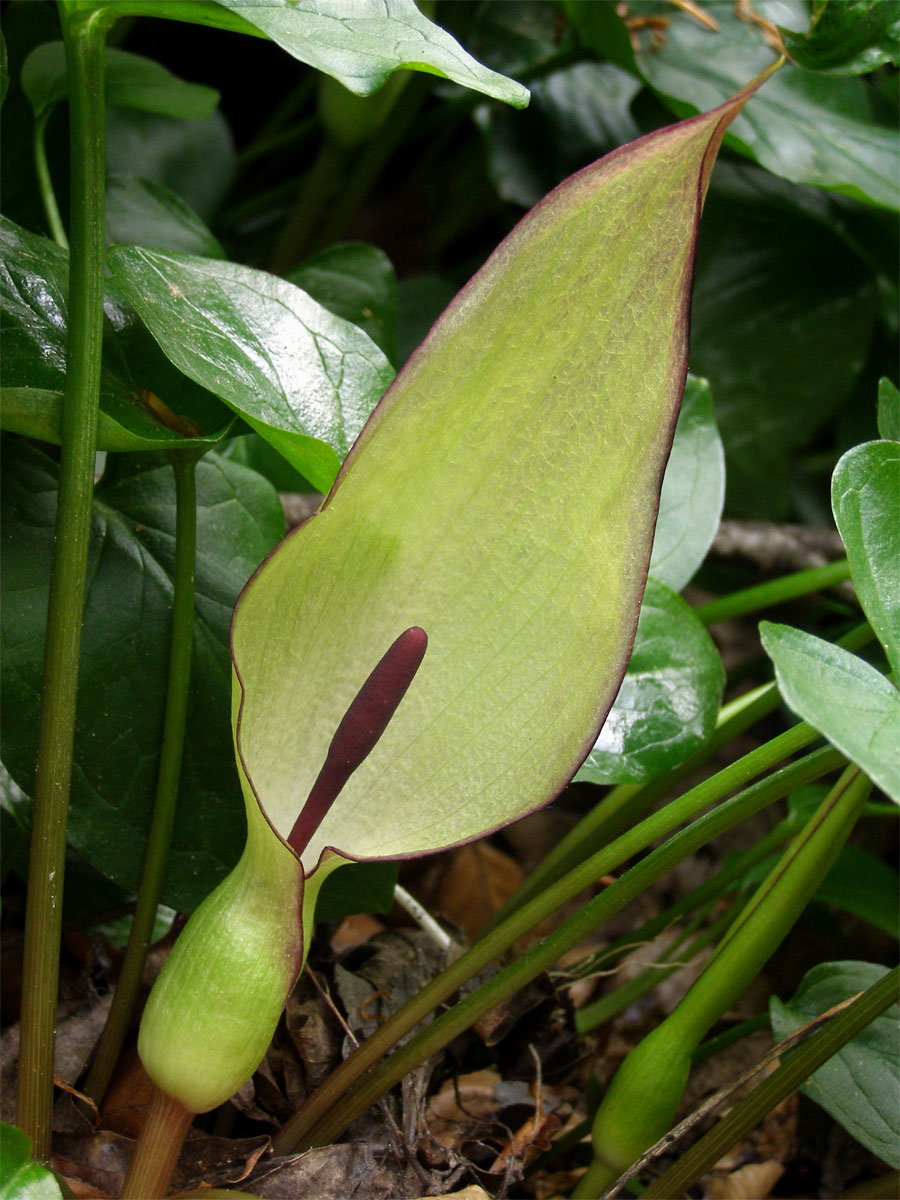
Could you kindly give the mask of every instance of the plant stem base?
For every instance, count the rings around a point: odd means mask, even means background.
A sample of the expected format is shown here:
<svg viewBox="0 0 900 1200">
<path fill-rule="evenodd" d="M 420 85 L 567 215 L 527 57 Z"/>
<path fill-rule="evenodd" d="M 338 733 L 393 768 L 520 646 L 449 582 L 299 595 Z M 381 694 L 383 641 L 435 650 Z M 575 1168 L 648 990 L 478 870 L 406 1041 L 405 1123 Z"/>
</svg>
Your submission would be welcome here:
<svg viewBox="0 0 900 1200">
<path fill-rule="evenodd" d="M 195 1115 L 174 1098 L 154 1086 L 152 1098 L 120 1196 L 120 1200 L 161 1200 L 165 1197 L 186 1136 Z"/>
</svg>

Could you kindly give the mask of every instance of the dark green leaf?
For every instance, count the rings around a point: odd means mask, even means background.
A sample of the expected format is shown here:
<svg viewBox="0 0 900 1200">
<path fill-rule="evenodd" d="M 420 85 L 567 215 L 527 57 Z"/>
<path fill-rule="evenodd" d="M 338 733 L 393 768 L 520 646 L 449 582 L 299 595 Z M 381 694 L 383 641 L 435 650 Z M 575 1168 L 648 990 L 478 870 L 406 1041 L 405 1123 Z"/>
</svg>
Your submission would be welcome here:
<svg viewBox="0 0 900 1200">
<path fill-rule="evenodd" d="M 801 1090 L 819 1104 L 862 1144 L 893 1167 L 900 1168 L 900 1060 L 897 1035 L 900 1010 L 895 1004 L 875 1020 L 813 1074 Z M 769 1003 L 774 1035 L 780 1039 L 799 1029 L 813 1019 L 871 986 L 887 973 L 887 967 L 863 962 L 846 961 L 821 964 L 808 972 L 788 1005 L 773 997 Z"/>
<path fill-rule="evenodd" d="M 22 1130 L 5 1122 L 0 1122 L 0 1200 L 61 1200 L 62 1192 L 52 1172 L 31 1158 L 32 1141 Z"/>
<path fill-rule="evenodd" d="M 396 362 L 397 283 L 392 264 L 386 254 L 377 247 L 363 243 L 345 243 L 331 246 L 314 255 L 286 275 L 287 280 L 299 287 L 329 311 L 364 330 L 391 362 Z"/>
<path fill-rule="evenodd" d="M 112 106 L 107 111 L 106 140 L 107 174 L 112 175 L 138 175 L 168 188 L 177 194 L 205 221 L 209 221 L 230 188 L 235 169 L 235 152 L 229 128 L 218 109 L 205 119 L 187 121 L 157 114 Z"/>
<path fill-rule="evenodd" d="M 158 62 L 140 55 L 107 47 L 105 53 L 105 98 L 107 103 L 176 118 L 197 119 L 209 116 L 218 105 L 219 95 L 216 89 L 180 80 Z M 68 94 L 67 73 L 64 44 L 61 40 L 39 45 L 23 64 L 21 80 L 22 86 L 37 116 L 47 108 L 66 98 Z"/>
<path fill-rule="evenodd" d="M 724 163 L 717 171 L 704 215 L 693 302 L 691 369 L 709 379 L 726 456 L 728 515 L 764 519 L 784 519 L 788 508 L 788 481 L 797 449 L 828 423 L 851 394 L 868 355 L 875 322 L 875 295 L 869 272 L 839 238 L 815 220 L 785 210 L 778 193 L 761 187 L 765 173 L 748 166 L 734 172 Z"/>
<path fill-rule="evenodd" d="M 860 658 L 819 638 L 787 626 L 761 622 L 760 631 L 764 648 L 774 663 L 779 690 L 788 706 L 817 729 L 839 750 L 858 765 L 893 799 L 900 804 L 900 745 L 896 736 L 900 723 L 900 692 L 878 671 Z"/>
<path fill-rule="evenodd" d="M 168 665 L 175 514 L 173 476 L 168 465 L 144 470 L 143 455 L 116 460 L 119 472 L 96 488 L 89 557 L 69 829 L 70 842 L 95 866 L 124 887 L 133 889 L 138 881 L 154 788 Z M 267 483 L 241 466 L 210 456 L 198 465 L 198 549 L 196 619 L 190 708 L 179 805 L 163 902 L 179 909 L 192 909 L 235 861 L 244 842 L 243 807 L 234 762 L 230 723 L 231 676 L 228 637 L 231 610 L 241 587 L 284 530 L 278 498 Z M 9 444 L 4 454 L 2 543 L 4 599 L 2 675 L 6 703 L 2 733 L 4 763 L 26 793 L 32 790 L 48 577 L 54 530 L 57 468 L 53 460 L 25 442 Z"/>
<path fill-rule="evenodd" d="M 576 30 L 581 43 L 602 58 L 614 63 L 633 73 L 638 73 L 628 29 L 615 4 L 597 3 L 592 0 L 562 0 L 563 9 Z"/>
<path fill-rule="evenodd" d="M 173 191 L 150 180 L 135 176 L 111 176 L 107 181 L 105 217 L 107 242 L 123 242 L 169 251 L 193 254 L 211 258 L 224 258 L 225 254 L 219 242 L 187 204 Z"/>
<path fill-rule="evenodd" d="M 224 457 L 248 467 L 263 476 L 280 492 L 316 493 L 316 488 L 307 480 L 268 442 L 256 433 L 246 433 L 226 440 L 219 451 Z"/>
<path fill-rule="evenodd" d="M 630 112 L 630 103 L 640 88 L 640 82 L 613 64 L 581 63 L 559 70 L 532 85 L 532 102 L 526 114 L 514 113 L 487 104 L 480 107 L 476 115 L 488 145 L 488 170 L 500 197 L 529 208 L 564 178 L 614 147 L 636 138 L 641 133 Z"/>
<path fill-rule="evenodd" d="M 59 444 L 62 399 L 65 375 L 67 326 L 68 254 L 49 240 L 29 233 L 0 218 L 0 327 L 3 343 L 3 429 Z M 225 434 L 233 418 L 219 402 L 171 368 L 150 337 L 121 306 L 107 296 L 98 449 L 139 450 L 199 444 L 212 445 Z M 179 432 L 178 421 L 172 422 L 166 410 L 192 423 Z"/>
<path fill-rule="evenodd" d="M 506 0 L 502 3 L 457 6 L 450 9 L 449 19 L 457 18 L 453 30 L 474 56 L 495 70 L 514 77 L 544 69 L 561 55 L 572 54 L 573 40 L 569 31 L 560 28 L 560 22 L 555 7 L 540 0 Z"/>
<path fill-rule="evenodd" d="M 650 575 L 679 592 L 692 577 L 703 561 L 716 533 L 723 505 L 725 485 L 724 454 L 715 421 L 711 394 L 707 381 L 689 375 L 662 486 L 656 529 L 650 564 Z"/>
<path fill-rule="evenodd" d="M 338 79 L 349 90 L 362 96 L 378 90 L 396 68 L 410 68 L 442 76 L 469 88 L 522 108 L 529 102 L 527 88 L 479 64 L 448 33 L 427 19 L 411 0 L 363 0 L 349 9 L 341 0 L 216 0 L 217 4 L 254 25 L 294 57 Z"/>
<path fill-rule="evenodd" d="M 899 935 L 900 908 L 900 877 L 896 869 L 870 853 L 849 844 L 841 850 L 840 855 L 816 893 L 817 900 L 829 903 L 867 921 L 895 939 Z"/>
<path fill-rule="evenodd" d="M 135 247 L 112 246 L 108 258 L 112 277 L 177 369 L 217 395 L 238 413 L 318 489 L 327 492 L 346 453 L 394 374 L 389 362 L 363 331 L 331 313 L 295 286 L 275 276 L 230 263 L 155 252 Z"/>
<path fill-rule="evenodd" d="M 853 583 L 863 609 L 885 650 L 896 681 L 900 682 L 900 443 L 892 441 L 867 442 L 850 450 L 839 461 L 832 477 L 832 505 L 836 523 L 847 551 Z"/>
<path fill-rule="evenodd" d="M 398 362 L 403 363 L 424 338 L 430 327 L 454 297 L 455 289 L 450 281 L 435 274 L 423 274 L 398 282 Z"/>
<path fill-rule="evenodd" d="M 715 724 L 724 685 L 724 671 L 716 646 L 690 607 L 671 589 L 650 578 L 644 595 L 632 655 L 618 695 L 595 745 L 579 771 L 575 780 L 603 783 L 649 780 L 679 763 L 705 743 Z"/>
<path fill-rule="evenodd" d="M 323 884 L 316 901 L 315 922 L 338 920 L 346 916 L 361 913 L 387 913 L 391 908 L 399 868 L 397 863 L 383 862 L 349 864 L 332 873 Z"/>
<path fill-rule="evenodd" d="M 898 208 L 897 176 L 900 169 L 900 138 L 893 124 L 878 124 L 869 87 L 860 79 L 813 75 L 789 64 L 772 76 L 726 135 L 725 143 L 753 158 L 774 173 L 795 182 L 813 184 L 892 209 Z M 712 32 L 687 13 L 671 11 L 664 41 L 657 47 L 648 41 L 636 57 L 642 74 L 679 116 L 713 107 L 772 62 L 773 55 L 756 23 L 739 18 L 730 0 L 711 0 L 703 9 L 719 24 L 719 32 Z M 758 0 L 753 9 L 762 17 L 804 28 L 808 14 L 801 0 Z"/>
<path fill-rule="evenodd" d="M 878 393 L 878 425 L 880 436 L 887 440 L 900 441 L 900 390 L 886 377 L 879 380 Z"/>
<path fill-rule="evenodd" d="M 807 33 L 781 28 L 784 45 L 793 61 L 805 69 L 834 75 L 863 74 L 887 63 L 897 65 L 900 60 L 900 10 L 894 0 L 814 0 L 812 22 Z"/>
</svg>

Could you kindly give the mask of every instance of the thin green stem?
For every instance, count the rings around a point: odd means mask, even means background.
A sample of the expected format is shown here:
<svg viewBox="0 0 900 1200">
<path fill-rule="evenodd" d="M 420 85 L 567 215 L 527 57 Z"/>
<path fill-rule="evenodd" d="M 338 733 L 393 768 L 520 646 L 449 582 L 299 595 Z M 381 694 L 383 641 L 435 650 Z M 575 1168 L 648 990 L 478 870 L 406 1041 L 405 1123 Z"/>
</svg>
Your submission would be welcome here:
<svg viewBox="0 0 900 1200">
<path fill-rule="evenodd" d="M 829 747 L 810 754 L 717 807 L 642 860 L 553 933 L 410 1040 L 351 1090 L 347 1089 L 434 1008 L 562 904 L 602 876 L 734 789 L 716 779 L 705 781 L 579 866 L 486 935 L 402 1008 L 340 1065 L 283 1129 L 274 1142 L 277 1154 L 297 1148 L 328 1143 L 413 1067 L 445 1045 L 487 1011 L 538 975 L 682 858 L 739 821 L 805 783 L 820 777 L 843 760 Z M 802 745 L 803 730 L 800 726 L 779 738 L 782 758 L 791 744 Z"/>
<path fill-rule="evenodd" d="M 92 15 L 88 19 L 70 22 L 62 14 L 70 88 L 71 224 L 68 345 L 55 540 L 49 594 L 26 915 L 17 1122 L 32 1139 L 36 1159 L 45 1160 L 49 1157 L 54 1037 L 67 813 L 72 761 L 82 612 L 90 531 L 102 347 L 104 236 L 104 25 Z"/>
<path fill-rule="evenodd" d="M 154 1087 L 151 1100 L 125 1180 L 119 1195 L 121 1200 L 158 1200 L 165 1197 L 185 1138 L 194 1118 L 193 1114 L 171 1096 Z"/>
<path fill-rule="evenodd" d="M 40 194 L 51 233 L 56 243 L 64 249 L 68 249 L 69 243 L 59 211 L 46 154 L 46 128 L 54 107 L 50 106 L 36 118 L 34 129 L 33 142 L 34 159 Z"/>
<path fill-rule="evenodd" d="M 699 606 L 694 611 L 698 618 L 706 625 L 743 616 L 844 582 L 850 578 L 849 561 L 843 559 L 823 566 L 793 573 L 731 594 Z"/>
<path fill-rule="evenodd" d="M 111 1008 L 83 1089 L 84 1093 L 100 1106 L 119 1057 L 135 1007 L 164 877 L 176 807 L 185 735 L 190 683 L 193 631 L 196 548 L 196 464 L 199 456 L 191 449 L 170 452 L 176 487 L 176 530 L 173 605 L 168 684 L 154 806 L 133 922 Z"/>
<path fill-rule="evenodd" d="M 741 733 L 776 709 L 781 701 L 776 684 L 769 683 L 739 697 L 722 707 L 715 729 L 704 746 L 676 767 L 645 785 L 625 784 L 614 788 L 562 838 L 493 918 L 488 929 L 500 923 L 513 911 L 638 821 L 679 782 L 690 774 Z M 874 635 L 868 623 L 864 622 L 836 642 L 843 648 L 855 651 L 870 642 Z"/>
<path fill-rule="evenodd" d="M 900 972 L 899 967 L 889 972 L 840 1012 L 822 1029 L 814 1033 L 786 1057 L 781 1066 L 705 1135 L 670 1168 L 650 1184 L 642 1195 L 649 1200 L 661 1200 L 665 1197 L 680 1196 L 769 1112 L 794 1091 L 817 1069 L 897 1001 Z"/>
</svg>

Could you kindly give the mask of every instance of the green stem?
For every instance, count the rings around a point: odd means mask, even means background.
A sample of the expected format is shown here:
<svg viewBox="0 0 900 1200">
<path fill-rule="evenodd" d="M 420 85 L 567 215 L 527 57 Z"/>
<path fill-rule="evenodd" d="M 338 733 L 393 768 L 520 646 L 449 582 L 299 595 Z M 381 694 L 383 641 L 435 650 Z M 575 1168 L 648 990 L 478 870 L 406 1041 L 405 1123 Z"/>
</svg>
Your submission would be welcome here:
<svg viewBox="0 0 900 1200">
<path fill-rule="evenodd" d="M 169 1095 L 154 1087 L 151 1100 L 120 1195 L 120 1200 L 158 1200 L 165 1197 L 185 1138 L 195 1115 Z"/>
<path fill-rule="evenodd" d="M 170 452 L 176 487 L 176 527 L 173 606 L 168 684 L 155 799 L 134 917 L 114 998 L 83 1089 L 98 1107 L 102 1102 L 126 1036 L 137 999 L 163 883 L 175 813 L 186 726 L 192 656 L 196 546 L 196 464 L 199 456 L 192 449 Z"/>
<path fill-rule="evenodd" d="M 720 749 L 756 722 L 774 711 L 781 701 L 776 684 L 770 683 L 738 697 L 722 707 L 715 729 L 704 746 L 676 767 L 645 785 L 625 784 L 614 788 L 562 838 L 493 918 L 488 928 L 494 927 L 512 912 L 635 823 L 678 783 L 707 761 Z M 874 636 L 868 623 L 864 622 L 836 642 L 843 648 L 855 651 L 868 643 Z"/>
<path fill-rule="evenodd" d="M 814 1033 L 785 1059 L 781 1066 L 707 1133 L 670 1168 L 650 1184 L 642 1194 L 648 1200 L 660 1200 L 665 1197 L 680 1196 L 768 1113 L 800 1086 L 817 1069 L 897 1001 L 900 970 L 898 966 L 864 992 L 820 1030 Z"/>
<path fill-rule="evenodd" d="M 739 591 L 699 606 L 693 611 L 706 626 L 742 616 L 845 582 L 850 578 L 850 570 L 847 558 L 823 566 L 794 573 Z"/>
<path fill-rule="evenodd" d="M 65 229 L 60 215 L 47 159 L 45 137 L 47 124 L 54 109 L 52 106 L 44 110 L 35 120 L 33 145 L 35 164 L 40 193 L 51 234 L 56 243 L 64 249 L 68 249 L 69 244 Z"/>
<path fill-rule="evenodd" d="M 406 1043 L 351 1090 L 347 1089 L 442 1001 L 574 895 L 732 790 L 713 779 L 705 781 L 591 858 L 512 915 L 473 946 L 394 1015 L 334 1071 L 274 1140 L 275 1153 L 286 1153 L 296 1147 L 327 1144 L 418 1063 L 437 1051 L 507 996 L 513 994 L 684 857 L 726 829 L 805 783 L 817 778 L 843 761 L 830 747 L 806 756 L 711 811 L 647 856 L 549 936 Z M 803 736 L 798 725 L 787 742 L 781 734 L 782 755 Z"/>
<path fill-rule="evenodd" d="M 36 1159 L 45 1160 L 49 1157 L 54 1038 L 67 812 L 71 774 L 82 613 L 90 530 L 102 346 L 104 239 L 104 23 L 92 13 L 85 19 L 68 21 L 63 13 L 68 75 L 70 83 L 71 229 L 68 345 L 55 540 L 49 594 L 26 915 L 17 1121 L 32 1140 Z"/>
<path fill-rule="evenodd" d="M 602 1162 L 611 1183 L 661 1137 L 671 1125 L 690 1073 L 692 1054 L 711 1026 L 747 987 L 790 930 L 837 857 L 857 819 L 871 788 L 870 781 L 854 766 L 848 767 L 800 834 L 792 842 L 717 947 L 703 972 L 675 1010 L 630 1053 L 616 1074 L 597 1113 L 592 1131 L 596 1158 Z"/>
</svg>

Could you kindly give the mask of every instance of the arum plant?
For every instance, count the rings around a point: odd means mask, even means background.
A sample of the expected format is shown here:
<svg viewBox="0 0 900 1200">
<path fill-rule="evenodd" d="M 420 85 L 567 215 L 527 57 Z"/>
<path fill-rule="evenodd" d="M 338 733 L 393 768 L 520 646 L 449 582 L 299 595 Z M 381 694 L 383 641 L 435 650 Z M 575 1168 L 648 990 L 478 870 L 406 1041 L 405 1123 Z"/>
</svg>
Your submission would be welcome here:
<svg viewBox="0 0 900 1200">
<path fill-rule="evenodd" d="M 158 1090 L 122 1196 L 155 1195 L 164 1186 L 191 1117 L 224 1101 L 248 1078 L 262 1056 L 307 951 L 315 899 L 326 876 L 348 862 L 418 856 L 492 831 L 546 803 L 561 790 L 593 745 L 627 667 L 650 556 L 661 480 L 685 381 L 692 266 L 702 203 L 723 132 L 762 81 L 763 75 L 720 107 L 623 147 L 569 179 L 529 213 L 454 301 L 394 382 L 362 431 L 319 513 L 277 547 L 240 595 L 231 626 L 234 742 L 247 811 L 247 846 L 235 870 L 193 914 L 147 1003 L 139 1040 L 140 1055 Z"/>
</svg>

